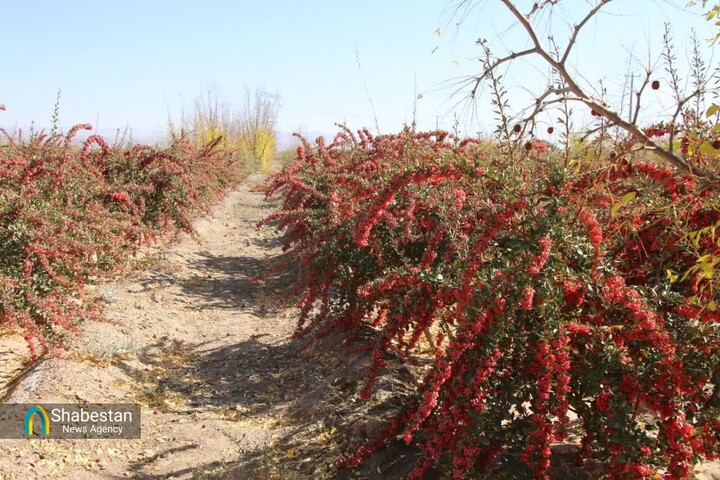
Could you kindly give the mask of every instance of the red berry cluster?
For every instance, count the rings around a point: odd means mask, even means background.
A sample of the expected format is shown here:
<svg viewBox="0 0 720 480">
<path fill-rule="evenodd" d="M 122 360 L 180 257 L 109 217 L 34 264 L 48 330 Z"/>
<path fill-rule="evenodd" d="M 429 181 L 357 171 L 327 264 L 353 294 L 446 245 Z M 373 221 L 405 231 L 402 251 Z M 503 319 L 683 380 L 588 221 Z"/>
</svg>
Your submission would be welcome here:
<svg viewBox="0 0 720 480">
<path fill-rule="evenodd" d="M 720 223 L 720 212 L 712 205 L 718 189 L 696 191 L 693 180 L 664 165 L 622 159 L 604 168 L 582 165 L 571 176 L 552 155 L 527 155 L 520 166 L 507 165 L 499 155 L 443 132 L 417 133 L 407 129 L 395 135 L 372 136 L 366 129 L 356 134 L 344 129 L 330 144 L 302 142 L 296 162 L 272 178 L 267 194 L 281 197 L 280 211 L 268 218 L 284 232 L 284 246 L 300 264 L 298 335 L 343 334 L 350 343 L 370 327 L 374 332 L 367 346 L 374 354 L 361 397 L 368 398 L 378 377 L 385 375 L 387 352 L 399 352 L 406 359 L 418 354 L 418 341 L 424 335 L 433 336 L 438 347 L 431 367 L 405 411 L 379 436 L 343 461 L 354 466 L 392 435 L 416 443 L 421 452 L 410 478 L 421 478 L 431 465 L 440 465 L 452 479 L 486 472 L 499 457 L 524 478 L 548 478 L 551 444 L 566 438 L 573 409 L 583 436 L 580 461 L 591 458 L 607 461 L 610 478 L 648 478 L 664 468 L 667 478 L 684 479 L 696 457 L 712 458 L 720 454 L 714 374 L 720 354 L 719 313 L 702 306 L 712 298 L 711 289 L 698 289 L 701 271 L 682 282 L 668 281 L 667 270 L 686 272 L 696 264 L 695 246 L 685 233 Z M 611 207 L 630 191 L 637 192 L 632 204 L 611 213 Z M 720 248 L 709 235 L 699 243 L 708 254 L 720 255 Z M 637 406 L 647 409 L 641 423 Z"/>
<path fill-rule="evenodd" d="M 76 300 L 88 275 L 104 275 L 141 244 L 149 241 L 161 232 L 191 228 L 188 215 L 216 197 L 231 182 L 240 180 L 238 163 L 226 153 L 212 149 L 197 151 L 187 138 L 180 138 L 167 148 L 136 146 L 128 149 L 112 148 L 99 135 L 91 135 L 79 146 L 75 145 L 75 137 L 79 131 L 93 129 L 89 124 L 75 125 L 66 135 L 49 136 L 40 131 L 27 138 L 9 136 L 0 153 L 0 250 L 3 267 L 0 271 L 0 324 L 18 330 L 26 339 L 33 355 L 62 346 L 63 337 L 81 320 L 97 313 L 94 307 L 82 307 Z"/>
<path fill-rule="evenodd" d="M 643 131 L 647 136 L 651 138 L 656 137 L 662 137 L 669 134 L 673 133 L 674 129 L 671 125 L 666 125 L 662 122 L 659 123 L 648 127 L 643 130 Z"/>
</svg>

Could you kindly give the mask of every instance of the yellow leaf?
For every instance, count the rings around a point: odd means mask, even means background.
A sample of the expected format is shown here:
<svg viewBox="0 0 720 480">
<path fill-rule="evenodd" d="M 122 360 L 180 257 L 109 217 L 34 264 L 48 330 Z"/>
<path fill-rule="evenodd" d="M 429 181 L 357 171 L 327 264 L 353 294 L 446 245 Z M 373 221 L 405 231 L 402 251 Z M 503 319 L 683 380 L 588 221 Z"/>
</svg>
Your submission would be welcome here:
<svg viewBox="0 0 720 480">
<path fill-rule="evenodd" d="M 616 216 L 618 212 L 621 205 L 622 204 L 618 203 L 616 205 L 615 203 L 611 209 L 611 216 L 614 217 Z"/>
<path fill-rule="evenodd" d="M 579 162 L 576 162 L 573 173 L 574 175 L 578 175 L 582 166 L 583 165 Z"/>
<path fill-rule="evenodd" d="M 717 152 L 716 151 L 712 146 L 713 145 L 709 142 L 706 141 L 701 144 L 700 149 L 701 153 L 705 155 L 713 155 Z"/>
<path fill-rule="evenodd" d="M 683 274 L 680 280 L 681 282 L 685 280 L 693 271 L 695 269 L 696 271 L 696 267 L 692 267 Z"/>
<path fill-rule="evenodd" d="M 699 232 L 693 232 L 696 234 L 691 236 L 692 241 L 693 245 L 695 248 L 699 248 L 699 244 L 701 237 L 701 233 Z"/>
<path fill-rule="evenodd" d="M 458 67 L 462 64 L 457 60 L 453 60 L 452 62 L 454 66 Z"/>
<path fill-rule="evenodd" d="M 708 109 L 706 113 L 707 117 L 713 116 L 714 115 L 720 111 L 720 105 L 716 104 L 712 104 Z"/>
<path fill-rule="evenodd" d="M 621 198 L 622 203 L 627 203 L 633 201 L 636 197 L 637 193 L 635 192 L 630 192 L 626 194 Z"/>
<path fill-rule="evenodd" d="M 673 273 L 672 271 L 668 269 L 667 272 L 667 276 L 671 283 L 675 283 L 678 279 L 678 275 Z"/>
<path fill-rule="evenodd" d="M 717 310 L 717 303 L 713 300 L 711 300 L 708 304 L 707 306 L 709 310 L 714 312 L 715 311 Z"/>
<path fill-rule="evenodd" d="M 712 278 L 713 270 L 713 266 L 715 266 L 711 263 L 700 263 L 700 268 L 703 274 L 703 276 L 707 275 L 711 276 L 708 278 Z"/>
</svg>

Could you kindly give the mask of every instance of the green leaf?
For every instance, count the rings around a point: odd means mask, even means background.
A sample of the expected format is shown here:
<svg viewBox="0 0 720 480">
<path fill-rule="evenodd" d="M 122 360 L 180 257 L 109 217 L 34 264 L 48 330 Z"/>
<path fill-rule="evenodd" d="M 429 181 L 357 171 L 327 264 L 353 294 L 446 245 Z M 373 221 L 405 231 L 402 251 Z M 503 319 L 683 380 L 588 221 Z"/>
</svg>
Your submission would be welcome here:
<svg viewBox="0 0 720 480">
<path fill-rule="evenodd" d="M 712 104 L 708 109 L 706 113 L 707 117 L 710 117 L 714 115 L 720 111 L 720 105 L 716 104 Z"/>
<path fill-rule="evenodd" d="M 637 194 L 636 192 L 628 192 L 627 194 L 623 195 L 622 200 L 621 198 L 622 203 L 628 203 L 632 201 L 636 198 Z"/>
</svg>

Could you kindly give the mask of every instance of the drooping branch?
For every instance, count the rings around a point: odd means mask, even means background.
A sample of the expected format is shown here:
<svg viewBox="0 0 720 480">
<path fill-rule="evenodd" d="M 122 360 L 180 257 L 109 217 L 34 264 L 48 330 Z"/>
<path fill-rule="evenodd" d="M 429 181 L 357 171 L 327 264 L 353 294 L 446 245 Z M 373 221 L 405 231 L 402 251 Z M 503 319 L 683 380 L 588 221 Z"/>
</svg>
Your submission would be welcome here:
<svg viewBox="0 0 720 480">
<path fill-rule="evenodd" d="M 483 73 L 475 79 L 474 85 L 470 93 L 471 98 L 475 98 L 477 90 L 484 80 L 488 77 L 488 73 L 497 69 L 502 64 L 527 55 L 538 53 L 537 48 L 532 48 L 524 51 L 511 53 L 505 57 L 498 59 L 488 66 L 485 69 Z M 479 40 L 478 43 L 484 43 L 484 40 Z"/>
</svg>

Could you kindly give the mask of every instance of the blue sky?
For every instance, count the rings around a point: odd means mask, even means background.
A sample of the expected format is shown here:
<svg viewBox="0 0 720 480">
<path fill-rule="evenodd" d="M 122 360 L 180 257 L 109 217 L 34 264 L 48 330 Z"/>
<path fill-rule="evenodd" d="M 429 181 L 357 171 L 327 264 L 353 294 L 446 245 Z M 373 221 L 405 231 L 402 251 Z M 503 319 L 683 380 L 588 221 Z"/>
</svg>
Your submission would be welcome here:
<svg viewBox="0 0 720 480">
<path fill-rule="evenodd" d="M 8 109 L 0 114 L 0 127 L 47 126 L 58 89 L 62 90 L 60 120 L 64 129 L 78 122 L 98 123 L 102 132 L 129 125 L 140 138 L 164 133 L 168 115 L 177 120 L 184 105 L 188 109 L 195 97 L 212 87 L 219 90 L 228 102 L 241 102 L 245 90 L 260 87 L 283 96 L 279 124 L 281 131 L 334 132 L 334 123 L 346 121 L 351 127 L 375 126 L 367 89 L 383 132 L 395 131 L 412 119 L 415 89 L 424 96 L 416 104 L 420 128 L 452 127 L 456 103 L 463 104 L 463 94 L 453 95 L 452 80 L 478 72 L 476 37 L 488 37 L 498 54 L 506 47 L 517 50 L 528 46 L 527 38 L 498 0 L 479 1 L 457 29 L 453 3 L 444 1 L 367 0 L 363 2 L 329 1 L 135 1 L 15 1 L 3 2 L 1 9 L 0 100 Z M 696 26 L 704 40 L 712 31 L 695 11 L 686 11 L 685 0 L 614 0 L 605 13 L 589 24 L 571 60 L 591 83 L 603 78 L 614 96 L 622 90 L 630 51 L 645 59 L 649 47 L 655 59 L 661 54 L 662 22 L 671 21 L 681 64 L 687 56 L 689 27 Z M 507 84 L 511 99 L 520 106 L 528 96 L 524 88 L 541 86 L 546 70 L 536 62 L 521 62 L 507 72 Z M 551 27 L 561 38 L 568 25 L 594 1 L 565 0 Z M 486 96 L 479 101 L 477 118 L 461 117 L 464 132 L 492 131 L 493 121 Z M 660 113 L 667 107 L 667 98 L 648 99 Z M 530 0 L 516 1 L 526 11 Z M 440 26 L 443 36 L 433 33 Z M 363 72 L 358 69 L 356 52 Z"/>
</svg>

